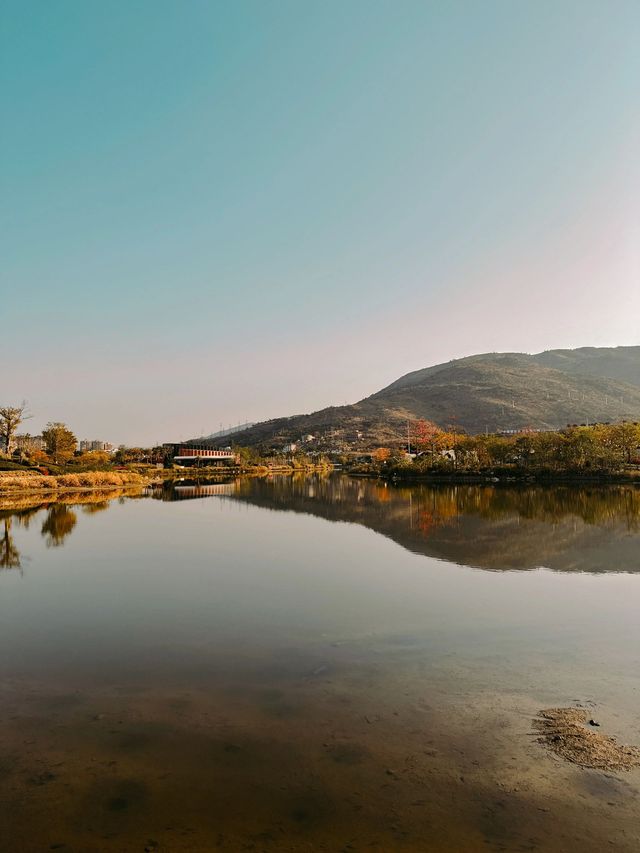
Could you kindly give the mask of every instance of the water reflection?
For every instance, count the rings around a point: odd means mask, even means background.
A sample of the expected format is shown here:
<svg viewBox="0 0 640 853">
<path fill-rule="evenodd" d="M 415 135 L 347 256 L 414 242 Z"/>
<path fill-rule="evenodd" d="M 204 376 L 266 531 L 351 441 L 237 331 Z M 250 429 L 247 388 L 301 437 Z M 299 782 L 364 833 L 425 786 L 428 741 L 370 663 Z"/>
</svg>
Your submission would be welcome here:
<svg viewBox="0 0 640 853">
<path fill-rule="evenodd" d="M 493 570 L 547 568 L 565 571 L 619 571 L 634 572 L 640 570 L 640 490 L 632 486 L 575 487 L 567 486 L 450 485 L 397 487 L 379 482 L 333 475 L 304 478 L 276 478 L 239 481 L 232 498 L 270 509 L 312 514 L 333 521 L 357 523 L 383 534 L 411 551 L 474 567 Z"/>
<path fill-rule="evenodd" d="M 24 579 L 9 571 L 0 577 L 0 783 L 1 851 L 44 850 L 295 850 L 423 851 L 538 850 L 639 850 L 637 795 L 640 775 L 617 779 L 553 760 L 531 739 L 531 721 L 541 708 L 583 703 L 603 727 L 626 743 L 637 743 L 637 650 L 640 646 L 636 576 L 473 572 L 413 554 L 433 554 L 488 568 L 525 568 L 542 560 L 556 568 L 631 568 L 638 548 L 638 493 L 626 489 L 390 488 L 376 482 L 335 476 L 196 483 L 186 481 L 127 496 L 120 490 L 71 496 L 56 504 L 29 495 L 0 515 L 6 565 L 32 558 Z"/>
<path fill-rule="evenodd" d="M 77 515 L 70 507 L 81 507 L 83 513 L 89 515 L 107 510 L 114 499 L 131 498 L 142 496 L 128 489 L 109 489 L 90 492 L 66 493 L 62 496 L 43 499 L 42 496 L 3 497 L 0 501 L 0 518 L 3 522 L 3 529 L 0 535 L 0 569 L 22 569 L 24 558 L 15 541 L 13 524 L 27 529 L 34 518 L 44 514 L 41 527 L 41 532 L 47 547 L 61 547 L 77 525 Z"/>
<path fill-rule="evenodd" d="M 240 478 L 228 478 L 211 482 L 185 479 L 184 480 L 172 481 L 166 481 L 159 485 L 150 486 L 147 493 L 156 500 L 172 502 L 182 500 L 188 500 L 209 497 L 229 496 L 235 494 L 239 489 L 242 482 Z"/>
<path fill-rule="evenodd" d="M 4 516 L 4 534 L 0 542 L 0 568 L 19 568 L 22 560 L 11 529 L 12 518 L 25 528 L 34 514 L 46 513 L 40 530 L 48 548 L 62 546 L 76 527 L 79 518 L 72 507 L 79 507 L 88 516 L 107 510 L 113 499 L 150 498 L 164 502 L 219 498 L 248 503 L 266 509 L 314 515 L 331 521 L 359 524 L 388 537 L 410 551 L 467 566 L 491 570 L 532 569 L 542 567 L 563 571 L 604 572 L 613 571 L 640 572 L 640 489 L 633 486 L 447 485 L 392 486 L 378 481 L 352 478 L 338 474 L 298 475 L 263 478 L 240 478 L 207 482 L 192 480 L 168 481 L 137 493 L 119 489 L 88 493 L 68 494 L 56 502 L 27 498 L 16 509 L 0 508 L 0 517 Z"/>
<path fill-rule="evenodd" d="M 6 569 L 21 568 L 20 554 L 15 544 L 12 534 L 12 517 L 4 518 L 4 531 L 0 541 L 0 568 Z"/>
<path fill-rule="evenodd" d="M 42 534 L 45 538 L 47 547 L 56 547 L 62 545 L 65 539 L 71 532 L 74 528 L 77 522 L 77 515 L 64 504 L 54 504 L 49 509 L 45 520 L 42 526 Z"/>
<path fill-rule="evenodd" d="M 3 531 L 0 541 L 0 568 L 7 569 L 22 569 L 23 558 L 15 542 L 13 523 L 24 528 L 28 528 L 31 520 L 38 512 L 37 506 L 14 510 L 0 509 L 0 517 L 3 521 Z"/>
</svg>

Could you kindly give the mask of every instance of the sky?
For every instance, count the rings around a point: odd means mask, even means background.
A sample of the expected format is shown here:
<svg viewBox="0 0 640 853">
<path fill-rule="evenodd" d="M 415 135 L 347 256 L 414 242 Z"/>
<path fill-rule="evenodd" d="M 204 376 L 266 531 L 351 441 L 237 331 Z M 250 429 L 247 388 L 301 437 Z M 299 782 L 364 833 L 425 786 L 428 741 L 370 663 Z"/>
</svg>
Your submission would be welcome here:
<svg viewBox="0 0 640 853">
<path fill-rule="evenodd" d="M 640 4 L 635 0 L 449 0 L 442 2 L 403 0 L 112 0 L 108 3 L 62 0 L 0 0 L 0 403 L 28 402 L 33 418 L 24 428 L 37 433 L 47 421 L 66 421 L 78 437 L 142 446 L 208 434 L 231 424 L 299 413 L 361 399 L 411 370 L 477 352 L 640 344 Z"/>
</svg>

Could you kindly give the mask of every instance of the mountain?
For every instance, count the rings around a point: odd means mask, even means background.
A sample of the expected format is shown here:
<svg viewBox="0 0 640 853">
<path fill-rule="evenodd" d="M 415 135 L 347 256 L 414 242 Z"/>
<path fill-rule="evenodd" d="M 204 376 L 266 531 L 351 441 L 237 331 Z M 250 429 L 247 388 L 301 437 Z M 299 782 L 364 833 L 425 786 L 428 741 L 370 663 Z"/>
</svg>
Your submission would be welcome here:
<svg viewBox="0 0 640 853">
<path fill-rule="evenodd" d="M 245 422 L 245 423 L 223 429 L 204 437 L 198 440 L 207 442 L 243 431 L 253 426 L 254 422 Z"/>
<path fill-rule="evenodd" d="M 335 445 L 361 438 L 362 444 L 384 444 L 401 440 L 406 433 L 407 421 L 425 418 L 444 428 L 454 425 L 472 433 L 532 428 L 545 429 L 563 428 L 567 423 L 610 422 L 624 420 L 640 421 L 640 346 L 608 348 L 583 348 L 572 350 L 552 350 L 533 355 L 521 353 L 488 353 L 461 358 L 408 373 L 376 393 L 352 405 L 326 408 L 313 413 L 265 421 L 225 437 L 225 441 L 249 445 L 264 444 L 282 446 L 308 433 Z"/>
<path fill-rule="evenodd" d="M 640 385 L 640 347 L 636 346 L 605 348 L 588 347 L 572 350 L 554 350 L 546 351 L 533 357 L 541 366 L 550 367 L 577 376 L 588 375 L 615 379 L 635 385 Z"/>
</svg>

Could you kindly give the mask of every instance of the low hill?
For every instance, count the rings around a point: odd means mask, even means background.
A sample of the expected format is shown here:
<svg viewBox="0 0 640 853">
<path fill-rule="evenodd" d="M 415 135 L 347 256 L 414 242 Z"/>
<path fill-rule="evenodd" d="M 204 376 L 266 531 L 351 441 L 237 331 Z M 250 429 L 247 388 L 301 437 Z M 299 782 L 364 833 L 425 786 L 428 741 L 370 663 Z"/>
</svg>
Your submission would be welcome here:
<svg viewBox="0 0 640 853">
<path fill-rule="evenodd" d="M 204 437 L 201 441 L 207 442 L 237 433 L 248 429 L 254 425 L 253 422 L 244 422 L 246 423 L 239 424 L 234 427 L 225 428 Z"/>
<path fill-rule="evenodd" d="M 551 429 L 564 427 L 567 423 L 608 422 L 623 420 L 640 421 L 640 351 L 639 347 L 585 348 L 573 350 L 553 350 L 533 355 L 518 353 L 488 353 L 454 360 L 409 373 L 376 393 L 352 405 L 326 408 L 310 414 L 274 419 L 226 436 L 224 440 L 248 445 L 265 444 L 282 446 L 308 433 L 337 445 L 360 438 L 363 444 L 385 444 L 400 441 L 405 434 L 407 421 L 425 417 L 444 428 L 454 425 L 470 433 L 493 432 L 526 428 Z"/>
</svg>

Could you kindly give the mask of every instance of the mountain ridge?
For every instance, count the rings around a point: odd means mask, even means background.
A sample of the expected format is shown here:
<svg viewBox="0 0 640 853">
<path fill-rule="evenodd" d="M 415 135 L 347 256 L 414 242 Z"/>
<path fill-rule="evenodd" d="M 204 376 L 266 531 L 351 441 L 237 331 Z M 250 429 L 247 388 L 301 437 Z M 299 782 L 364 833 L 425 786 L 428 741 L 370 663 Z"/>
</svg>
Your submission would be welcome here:
<svg viewBox="0 0 640 853">
<path fill-rule="evenodd" d="M 454 427 L 472 433 L 525 429 L 559 429 L 570 423 L 632 421 L 640 420 L 640 346 L 545 350 L 540 353 L 485 353 L 468 356 L 409 372 L 378 391 L 353 404 L 327 407 L 311 413 L 278 418 L 258 423 L 249 428 L 226 436 L 226 440 L 241 444 L 281 447 L 307 434 L 323 437 L 335 443 L 385 444 L 401 441 L 406 434 L 406 422 L 422 418 L 435 422 L 441 429 Z"/>
</svg>

